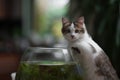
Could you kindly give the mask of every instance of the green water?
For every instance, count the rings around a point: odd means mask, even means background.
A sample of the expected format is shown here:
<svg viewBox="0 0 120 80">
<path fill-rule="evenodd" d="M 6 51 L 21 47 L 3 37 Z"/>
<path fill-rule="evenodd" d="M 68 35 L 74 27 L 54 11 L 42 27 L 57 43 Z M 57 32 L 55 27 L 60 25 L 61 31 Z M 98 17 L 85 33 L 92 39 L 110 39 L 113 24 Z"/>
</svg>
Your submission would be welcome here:
<svg viewBox="0 0 120 80">
<path fill-rule="evenodd" d="M 62 62 L 46 61 L 37 62 L 33 61 L 35 62 L 31 61 L 33 62 L 21 62 L 19 69 L 16 76 L 16 80 L 82 80 L 80 75 L 78 71 L 78 69 L 75 63 L 66 63 Z"/>
</svg>

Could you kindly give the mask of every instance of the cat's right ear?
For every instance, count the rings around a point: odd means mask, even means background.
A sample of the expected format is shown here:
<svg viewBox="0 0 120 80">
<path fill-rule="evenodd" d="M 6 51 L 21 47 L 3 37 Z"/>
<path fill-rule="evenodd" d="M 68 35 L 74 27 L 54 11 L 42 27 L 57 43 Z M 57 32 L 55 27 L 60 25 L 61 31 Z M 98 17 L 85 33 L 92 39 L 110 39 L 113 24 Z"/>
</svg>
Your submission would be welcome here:
<svg viewBox="0 0 120 80">
<path fill-rule="evenodd" d="M 64 24 L 68 22 L 70 21 L 66 18 L 64 17 L 62 17 L 62 18 L 62 23 Z"/>
<path fill-rule="evenodd" d="M 79 17 L 77 21 L 81 24 L 85 23 L 84 22 L 84 16 L 80 16 L 82 17 Z"/>
</svg>

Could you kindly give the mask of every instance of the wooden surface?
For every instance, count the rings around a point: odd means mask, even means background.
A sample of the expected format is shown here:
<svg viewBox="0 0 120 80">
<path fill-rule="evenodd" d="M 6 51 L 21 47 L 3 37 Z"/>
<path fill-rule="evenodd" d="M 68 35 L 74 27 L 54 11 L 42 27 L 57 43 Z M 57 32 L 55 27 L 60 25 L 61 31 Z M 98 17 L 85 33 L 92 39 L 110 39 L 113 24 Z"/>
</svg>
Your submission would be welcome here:
<svg viewBox="0 0 120 80">
<path fill-rule="evenodd" d="M 20 60 L 20 55 L 16 54 L 6 53 L 0 53 L 0 80 L 11 80 L 11 73 L 12 73 L 17 71 Z"/>
</svg>

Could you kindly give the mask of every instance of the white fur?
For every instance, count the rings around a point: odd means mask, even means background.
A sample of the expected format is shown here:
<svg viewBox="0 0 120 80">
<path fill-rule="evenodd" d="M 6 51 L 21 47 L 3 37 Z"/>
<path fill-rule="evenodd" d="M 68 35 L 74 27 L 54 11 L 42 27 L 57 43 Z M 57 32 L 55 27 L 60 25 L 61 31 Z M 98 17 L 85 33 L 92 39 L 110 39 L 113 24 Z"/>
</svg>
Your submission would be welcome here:
<svg viewBox="0 0 120 80">
<path fill-rule="evenodd" d="M 68 40 L 68 48 L 75 61 L 76 61 L 80 64 L 82 68 L 84 73 L 83 72 L 84 78 L 83 76 L 84 80 L 104 80 L 103 77 L 97 76 L 96 76 L 95 72 L 97 69 L 96 65 L 95 64 L 95 60 L 93 59 L 97 58 L 95 57 L 99 55 L 99 51 L 103 50 L 92 40 L 92 39 L 88 34 L 86 28 L 85 28 L 85 24 L 83 24 L 84 29 L 85 29 L 85 33 L 83 34 L 78 34 L 74 32 L 74 24 L 71 24 L 71 26 L 69 28 L 71 31 L 72 32 L 67 34 L 63 36 Z M 76 53 L 72 53 L 71 47 L 77 47 L 80 51 L 81 53 L 80 54 Z M 89 44 L 89 43 L 96 49 L 96 53 L 93 53 L 93 52 L 90 45 Z M 75 35 L 75 39 L 71 39 L 70 36 L 71 34 L 74 35 Z"/>
<path fill-rule="evenodd" d="M 72 55 L 75 61 L 76 61 L 80 64 L 82 68 L 84 73 L 83 72 L 84 78 L 84 80 L 103 80 L 103 77 L 99 77 L 95 76 L 95 73 L 94 73 L 97 69 L 96 65 L 95 64 L 94 60 L 96 57 L 96 55 L 97 57 L 99 53 L 98 52 L 102 49 L 90 38 L 84 38 L 83 40 L 79 40 L 74 43 L 69 43 L 69 48 L 70 54 L 72 52 L 71 49 L 71 47 L 75 47 L 79 48 L 79 49 L 81 53 L 80 54 L 76 53 L 72 53 Z M 93 53 L 89 44 L 88 45 L 89 41 L 96 49 L 96 53 Z"/>
<path fill-rule="evenodd" d="M 73 42 L 74 42 L 80 39 L 81 38 L 82 40 L 85 35 L 87 36 L 87 31 L 83 34 L 75 33 L 75 31 L 74 24 L 72 22 L 71 26 L 68 27 L 68 28 L 71 32 L 63 35 L 68 41 Z M 71 38 L 71 34 L 72 35 L 76 36 L 73 38 Z M 84 25 L 83 25 L 84 27 L 86 26 Z"/>
</svg>

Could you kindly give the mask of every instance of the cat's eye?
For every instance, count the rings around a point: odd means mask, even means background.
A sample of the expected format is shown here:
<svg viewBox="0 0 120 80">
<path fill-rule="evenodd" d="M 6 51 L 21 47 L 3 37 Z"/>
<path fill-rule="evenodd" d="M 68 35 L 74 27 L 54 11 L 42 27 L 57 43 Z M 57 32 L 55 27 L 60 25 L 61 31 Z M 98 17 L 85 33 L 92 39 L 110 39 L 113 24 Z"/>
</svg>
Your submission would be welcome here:
<svg viewBox="0 0 120 80">
<path fill-rule="evenodd" d="M 79 30 L 75 30 L 75 33 L 79 33 L 80 31 Z"/>
<path fill-rule="evenodd" d="M 81 29 L 80 32 L 84 33 L 84 29 Z"/>
<path fill-rule="evenodd" d="M 70 30 L 69 29 L 64 32 L 69 33 L 70 33 Z"/>
</svg>

